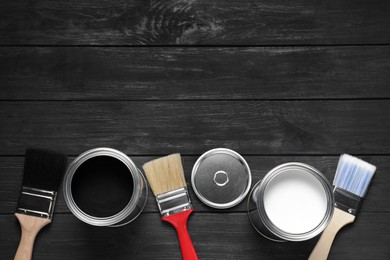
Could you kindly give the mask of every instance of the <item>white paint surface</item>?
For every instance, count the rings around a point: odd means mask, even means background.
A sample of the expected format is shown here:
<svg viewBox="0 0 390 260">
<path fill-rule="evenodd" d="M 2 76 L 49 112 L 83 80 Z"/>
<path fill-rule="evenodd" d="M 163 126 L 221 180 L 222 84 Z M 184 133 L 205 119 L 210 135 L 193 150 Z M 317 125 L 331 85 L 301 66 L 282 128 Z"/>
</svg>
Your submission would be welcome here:
<svg viewBox="0 0 390 260">
<path fill-rule="evenodd" d="M 273 178 L 267 186 L 264 193 L 264 205 L 266 213 L 275 226 L 286 232 L 294 234 L 301 234 L 312 230 L 318 226 L 325 216 L 327 205 L 327 198 L 324 189 L 315 176 L 297 169 L 288 169 Z"/>
</svg>

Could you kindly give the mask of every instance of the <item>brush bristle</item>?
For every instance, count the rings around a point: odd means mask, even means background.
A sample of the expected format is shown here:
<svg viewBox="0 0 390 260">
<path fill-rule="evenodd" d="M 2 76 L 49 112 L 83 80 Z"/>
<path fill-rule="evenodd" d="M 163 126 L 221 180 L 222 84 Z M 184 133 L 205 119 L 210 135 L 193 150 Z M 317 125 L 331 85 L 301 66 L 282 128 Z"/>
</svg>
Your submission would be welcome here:
<svg viewBox="0 0 390 260">
<path fill-rule="evenodd" d="M 64 155 L 56 152 L 40 149 L 30 149 L 32 148 L 26 150 L 24 169 L 23 182 L 23 186 L 51 191 L 58 191 L 59 186 L 63 175 L 66 169 L 67 161 L 67 157 Z"/>
<path fill-rule="evenodd" d="M 361 197 L 364 197 L 367 191 L 368 187 L 375 172 L 376 168 L 375 166 L 364 161 L 360 159 L 347 154 L 340 155 L 340 157 L 336 172 L 335 179 L 334 177 L 333 185 L 340 188 L 348 191 Z"/>
<path fill-rule="evenodd" d="M 186 183 L 180 154 L 173 154 L 157 159 L 153 160 L 143 165 L 144 171 L 154 195 L 156 196 L 160 194 L 181 188 L 186 187 Z"/>
</svg>

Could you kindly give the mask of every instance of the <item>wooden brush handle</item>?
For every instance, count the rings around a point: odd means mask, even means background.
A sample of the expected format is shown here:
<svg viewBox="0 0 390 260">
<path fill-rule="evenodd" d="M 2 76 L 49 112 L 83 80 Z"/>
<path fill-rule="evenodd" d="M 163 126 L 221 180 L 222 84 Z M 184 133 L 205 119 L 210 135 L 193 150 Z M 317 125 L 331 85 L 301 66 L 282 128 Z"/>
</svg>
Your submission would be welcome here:
<svg viewBox="0 0 390 260">
<path fill-rule="evenodd" d="M 45 226 L 50 223 L 51 223 L 51 219 L 37 217 L 16 213 L 15 214 L 20 224 L 21 228 L 21 238 L 14 260 L 30 260 L 32 257 L 33 248 L 35 239 L 39 231 Z"/>
<path fill-rule="evenodd" d="M 308 259 L 309 260 L 325 260 L 328 256 L 334 239 L 339 230 L 346 225 L 353 222 L 355 218 L 355 216 L 339 209 L 335 208 L 332 218 L 330 222 L 322 234 L 320 238 Z"/>
</svg>

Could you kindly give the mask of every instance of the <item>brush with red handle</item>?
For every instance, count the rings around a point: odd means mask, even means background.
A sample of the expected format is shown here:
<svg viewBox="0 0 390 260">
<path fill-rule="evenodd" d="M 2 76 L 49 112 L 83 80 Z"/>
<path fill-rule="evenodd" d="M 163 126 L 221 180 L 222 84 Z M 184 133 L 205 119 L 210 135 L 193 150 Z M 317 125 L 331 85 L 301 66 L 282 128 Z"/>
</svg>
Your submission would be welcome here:
<svg viewBox="0 0 390 260">
<path fill-rule="evenodd" d="M 176 229 L 180 244 L 183 260 L 197 260 L 198 258 L 187 229 L 187 223 L 189 216 L 193 211 L 193 209 L 186 185 L 180 154 L 173 154 L 149 162 L 144 164 L 143 168 L 151 188 L 155 196 L 163 220 L 171 224 Z"/>
</svg>

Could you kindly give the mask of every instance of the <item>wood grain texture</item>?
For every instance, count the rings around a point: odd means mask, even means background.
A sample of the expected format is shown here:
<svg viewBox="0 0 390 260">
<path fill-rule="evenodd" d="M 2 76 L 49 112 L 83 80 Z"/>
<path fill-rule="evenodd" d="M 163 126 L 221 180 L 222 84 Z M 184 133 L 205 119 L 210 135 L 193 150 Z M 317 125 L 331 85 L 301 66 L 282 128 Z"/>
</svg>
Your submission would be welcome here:
<svg viewBox="0 0 390 260">
<path fill-rule="evenodd" d="M 18 45 L 29 44 L 57 44 L 116 45 L 201 44 L 277 45 L 292 44 L 390 44 L 390 16 L 390 4 L 388 0 L 358 1 L 354 0 L 338 1 L 311 1 L 307 0 L 291 1 L 226 0 L 222 1 L 193 0 L 145 1 L 136 0 L 122 1 L 92 0 L 72 1 L 50 1 L 40 0 L 31 2 L 22 0 L 8 0 L 0 2 L 0 44 Z"/>
<path fill-rule="evenodd" d="M 251 169 L 253 181 L 252 186 L 264 177 L 265 174 L 274 167 L 280 164 L 293 161 L 306 163 L 311 165 L 321 171 L 331 183 L 333 180 L 338 160 L 338 156 L 244 156 Z M 374 178 L 370 185 L 368 192 L 363 201 L 361 211 L 364 212 L 386 212 L 390 213 L 390 190 L 388 186 L 390 182 L 390 156 L 359 156 L 363 159 L 377 166 L 378 168 Z M 22 181 L 23 167 L 24 157 L 0 157 L 0 214 L 10 214 L 14 212 L 16 208 Z M 233 212 L 246 212 L 246 209 L 247 197 L 238 205 L 230 209 L 224 211 L 218 210 L 205 206 L 196 196 L 192 189 L 190 178 L 192 168 L 198 157 L 199 156 L 183 156 L 183 165 L 187 183 L 193 203 L 196 212 L 216 212 L 220 213 Z M 64 201 L 62 186 L 60 186 L 58 198 L 55 209 L 55 213 L 70 213 Z M 150 191 L 149 196 L 144 212 L 159 212 L 157 208 L 154 197 Z M 146 162 L 156 158 L 156 156 L 130 156 L 139 168 Z M 69 162 L 75 158 L 71 156 Z"/>
<path fill-rule="evenodd" d="M 2 0 L 0 7 L 0 259 L 13 259 L 20 236 L 20 227 L 14 215 L 21 184 L 25 148 L 32 146 L 55 149 L 68 154 L 70 159 L 91 148 L 105 146 L 115 148 L 128 154 L 139 168 L 147 161 L 169 153 L 180 152 L 195 211 L 189 222 L 189 230 L 200 259 L 235 260 L 267 259 L 294 260 L 307 259 L 319 238 L 297 243 L 276 243 L 259 236 L 250 225 L 246 212 L 247 198 L 233 209 L 218 210 L 207 207 L 197 199 L 190 184 L 191 168 L 200 154 L 212 148 L 223 147 L 235 150 L 244 156 L 252 170 L 253 186 L 272 168 L 282 163 L 294 161 L 307 163 L 317 168 L 331 181 L 334 176 L 339 154 L 346 152 L 358 155 L 378 168 L 355 222 L 342 229 L 335 239 L 329 259 L 377 260 L 390 259 L 390 174 L 390 87 L 390 0 L 297 1 L 231 0 L 212 1 L 202 0 L 68 0 Z M 86 225 L 71 214 L 65 204 L 61 187 L 52 224 L 47 226 L 38 235 L 34 250 L 34 259 L 56 260 L 67 259 L 182 259 L 175 231 L 166 223 L 161 222 L 154 198 L 150 192 L 145 210 L 136 221 L 122 228 L 102 228 Z"/>
<path fill-rule="evenodd" d="M 5 100 L 143 100 L 230 99 L 297 99 L 390 98 L 390 46 L 357 47 L 312 47 L 242 48 L 93 48 L 0 48 L 0 84 L 2 88 L 0 99 Z"/>
<path fill-rule="evenodd" d="M 118 228 L 100 228 L 87 225 L 78 220 L 72 215 L 54 215 L 53 223 L 40 232 L 36 242 L 34 254 L 35 259 L 168 259 L 181 259 L 180 251 L 175 232 L 168 224 L 161 221 L 159 213 L 141 214 L 136 221 L 124 227 Z M 200 259 L 257 259 L 294 260 L 307 259 L 318 238 L 304 242 L 294 243 L 279 243 L 270 241 L 260 236 L 252 227 L 245 213 L 230 213 L 222 214 L 196 213 L 189 219 L 189 230 Z M 390 255 L 389 238 L 390 217 L 389 213 L 363 213 L 358 216 L 355 223 L 346 227 L 338 234 L 328 260 L 337 259 L 370 259 L 377 260 L 388 259 Z M 0 242 L 2 250 L 2 259 L 12 259 L 17 246 L 19 235 L 19 227 L 13 215 L 0 215 L 0 229 L 8 236 L 0 236 Z"/>
<path fill-rule="evenodd" d="M 387 100 L 349 101 L 237 101 L 233 102 L 221 101 L 208 101 L 174 102 L 166 101 L 150 102 L 146 101 L 120 102 L 84 102 L 68 101 L 58 102 L 2 101 L 0 108 L 0 155 L 23 155 L 27 146 L 39 146 L 45 148 L 51 148 L 75 155 L 94 147 L 105 146 L 116 148 L 128 154 L 140 155 L 165 154 L 179 152 L 183 154 L 200 154 L 209 149 L 217 147 L 227 147 L 243 154 L 339 154 L 339 152 L 373 154 L 388 154 L 390 147 L 388 136 L 390 129 L 390 104 Z"/>
</svg>

